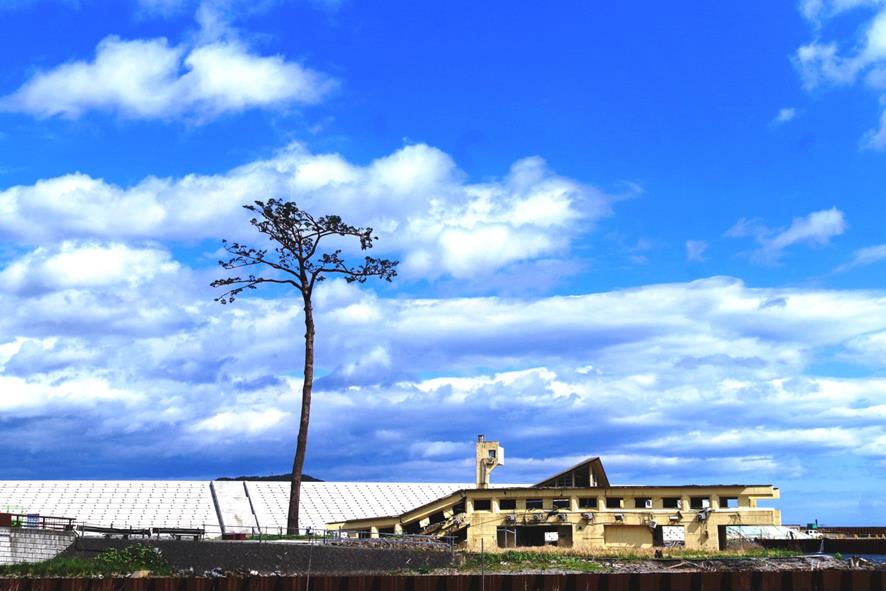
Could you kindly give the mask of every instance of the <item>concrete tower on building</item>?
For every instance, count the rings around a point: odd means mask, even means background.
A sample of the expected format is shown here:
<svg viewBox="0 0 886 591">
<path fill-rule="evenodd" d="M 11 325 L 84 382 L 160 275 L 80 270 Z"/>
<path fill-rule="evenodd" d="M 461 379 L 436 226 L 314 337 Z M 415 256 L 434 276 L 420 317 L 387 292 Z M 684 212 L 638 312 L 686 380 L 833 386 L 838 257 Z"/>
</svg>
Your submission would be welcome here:
<svg viewBox="0 0 886 591">
<path fill-rule="evenodd" d="M 504 464 L 504 448 L 500 445 L 498 441 L 486 441 L 485 436 L 481 434 L 478 437 L 476 445 L 476 488 L 481 489 L 489 488 L 490 482 L 490 473 L 498 466 Z"/>
</svg>

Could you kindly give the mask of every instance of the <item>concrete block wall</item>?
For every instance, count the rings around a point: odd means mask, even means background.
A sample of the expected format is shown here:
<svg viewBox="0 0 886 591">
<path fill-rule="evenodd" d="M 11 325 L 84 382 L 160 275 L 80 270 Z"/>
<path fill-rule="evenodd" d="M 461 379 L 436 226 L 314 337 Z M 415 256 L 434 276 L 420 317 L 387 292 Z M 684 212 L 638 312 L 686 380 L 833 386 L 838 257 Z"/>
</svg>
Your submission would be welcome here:
<svg viewBox="0 0 886 591">
<path fill-rule="evenodd" d="M 39 562 L 53 558 L 66 549 L 75 541 L 75 534 L 71 532 L 23 528 L 0 527 L 0 565 L 9 564 Z"/>
</svg>

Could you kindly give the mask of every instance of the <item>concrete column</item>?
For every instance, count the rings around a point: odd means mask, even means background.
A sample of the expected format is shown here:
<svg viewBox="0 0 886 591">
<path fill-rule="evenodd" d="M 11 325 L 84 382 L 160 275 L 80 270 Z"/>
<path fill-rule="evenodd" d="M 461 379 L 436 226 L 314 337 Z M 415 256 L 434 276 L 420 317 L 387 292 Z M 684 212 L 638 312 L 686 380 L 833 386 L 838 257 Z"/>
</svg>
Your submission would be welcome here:
<svg viewBox="0 0 886 591">
<path fill-rule="evenodd" d="M 398 535 L 402 535 L 403 533 L 403 529 L 402 524 L 398 523 L 397 522 L 394 526 L 394 533 Z"/>
<path fill-rule="evenodd" d="M 374 526 L 370 526 L 370 537 L 373 538 L 379 538 L 379 532 L 378 527 Z"/>
</svg>

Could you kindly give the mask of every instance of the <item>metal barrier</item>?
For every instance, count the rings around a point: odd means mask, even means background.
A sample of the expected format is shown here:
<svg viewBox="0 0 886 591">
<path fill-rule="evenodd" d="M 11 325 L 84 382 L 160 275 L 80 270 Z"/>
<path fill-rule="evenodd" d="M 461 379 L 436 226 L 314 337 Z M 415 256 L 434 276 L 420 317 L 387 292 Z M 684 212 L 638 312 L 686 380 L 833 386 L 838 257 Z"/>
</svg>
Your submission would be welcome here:
<svg viewBox="0 0 886 591">
<path fill-rule="evenodd" d="M 218 537 L 233 541 L 282 542 L 329 545 L 358 545 L 376 547 L 422 547 L 453 551 L 456 545 L 456 539 L 452 536 L 437 536 L 417 534 L 399 534 L 384 532 L 373 532 L 369 530 L 332 530 L 313 528 L 300 528 L 299 534 L 287 534 L 284 528 L 275 528 L 243 527 L 234 532 L 228 527 L 226 533 L 207 525 L 205 532 L 207 537 L 213 537 L 213 528 L 218 530 Z"/>
<path fill-rule="evenodd" d="M 33 529 L 56 530 L 70 530 L 74 529 L 75 519 L 62 517 L 50 516 L 45 516 L 37 514 L 1 513 L 0 525 L 5 525 L 9 527 L 20 527 Z"/>
<path fill-rule="evenodd" d="M 213 539 L 258 543 L 274 542 L 319 545 L 354 545 L 358 546 L 398 548 L 409 547 L 454 551 L 457 544 L 455 537 L 414 534 L 398 534 L 365 530 L 332 530 L 313 528 L 300 528 L 299 534 L 287 534 L 285 528 L 275 527 L 235 527 L 223 528 L 214 524 L 206 524 L 199 528 L 153 527 L 148 528 L 112 527 L 84 524 L 76 524 L 71 528 L 83 535 L 128 539 L 132 538 L 179 539 L 189 538 L 194 540 Z"/>
<path fill-rule="evenodd" d="M 151 529 L 141 528 L 121 528 L 85 525 L 78 525 L 74 529 L 82 534 L 96 534 L 101 535 L 107 538 L 118 537 L 123 539 L 136 538 L 146 538 L 151 536 Z"/>
</svg>

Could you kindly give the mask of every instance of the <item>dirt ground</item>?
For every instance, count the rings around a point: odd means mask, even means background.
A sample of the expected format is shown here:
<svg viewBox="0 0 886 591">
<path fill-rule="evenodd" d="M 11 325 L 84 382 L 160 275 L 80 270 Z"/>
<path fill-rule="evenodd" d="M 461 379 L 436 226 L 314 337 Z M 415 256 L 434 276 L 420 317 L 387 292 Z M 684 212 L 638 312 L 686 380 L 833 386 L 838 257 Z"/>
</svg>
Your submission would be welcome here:
<svg viewBox="0 0 886 591">
<path fill-rule="evenodd" d="M 831 556 L 800 556 L 794 557 L 684 559 L 641 559 L 597 558 L 575 559 L 569 564 L 547 566 L 543 568 L 524 568 L 514 565 L 514 570 L 497 568 L 487 570 L 488 573 L 527 574 L 563 574 L 581 572 L 622 573 L 697 572 L 770 572 L 836 570 L 886 570 L 886 563 L 871 562 L 863 559 L 850 558 L 835 558 Z M 448 569 L 437 569 L 434 574 L 460 574 L 481 572 L 477 566 L 472 565 L 468 568 Z"/>
</svg>

